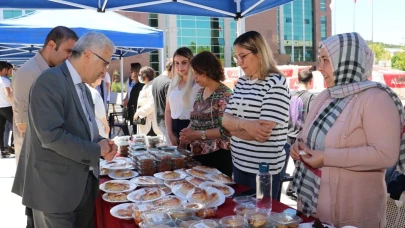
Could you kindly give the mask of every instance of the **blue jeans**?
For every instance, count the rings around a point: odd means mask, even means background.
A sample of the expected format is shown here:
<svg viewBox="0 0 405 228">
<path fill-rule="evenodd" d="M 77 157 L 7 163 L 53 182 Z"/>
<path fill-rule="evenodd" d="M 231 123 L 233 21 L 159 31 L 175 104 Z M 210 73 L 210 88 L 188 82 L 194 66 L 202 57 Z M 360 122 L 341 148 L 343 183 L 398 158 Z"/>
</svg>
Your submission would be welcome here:
<svg viewBox="0 0 405 228">
<path fill-rule="evenodd" d="M 256 174 L 248 173 L 241 170 L 240 170 L 234 166 L 233 169 L 234 179 L 236 183 L 241 184 L 247 186 L 251 189 L 257 190 L 256 189 Z M 272 175 L 272 199 L 273 199 L 277 200 L 278 192 L 280 191 L 279 187 L 280 183 L 280 173 L 279 173 L 275 175 Z"/>
<path fill-rule="evenodd" d="M 13 144 L 12 126 L 12 124 L 8 121 L 6 121 L 5 128 L 5 130 L 3 138 L 4 144 L 4 148 L 11 147 Z M 10 133 L 11 135 L 11 142 L 9 146 Z"/>
</svg>

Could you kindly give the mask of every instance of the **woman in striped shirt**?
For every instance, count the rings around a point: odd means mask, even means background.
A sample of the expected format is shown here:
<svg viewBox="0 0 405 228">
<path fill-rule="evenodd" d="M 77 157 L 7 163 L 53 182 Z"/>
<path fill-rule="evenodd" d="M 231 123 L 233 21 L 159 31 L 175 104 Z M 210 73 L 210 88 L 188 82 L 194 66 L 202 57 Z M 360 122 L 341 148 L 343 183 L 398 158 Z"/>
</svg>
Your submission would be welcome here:
<svg viewBox="0 0 405 228">
<path fill-rule="evenodd" d="M 252 189 L 256 189 L 256 175 L 258 172 L 258 165 L 262 162 L 267 162 L 270 166 L 270 173 L 273 177 L 272 194 L 273 199 L 277 197 L 279 189 L 280 177 L 280 173 L 285 163 L 286 155 L 283 149 L 287 138 L 289 105 L 290 97 L 286 79 L 277 68 L 271 51 L 267 43 L 260 33 L 254 31 L 250 31 L 243 34 L 234 41 L 235 62 L 244 70 L 245 76 L 240 77 L 235 87 L 234 92 L 229 102 L 223 118 L 223 126 L 232 134 L 231 143 L 231 147 L 234 169 L 234 178 L 235 182 L 248 186 Z"/>
</svg>

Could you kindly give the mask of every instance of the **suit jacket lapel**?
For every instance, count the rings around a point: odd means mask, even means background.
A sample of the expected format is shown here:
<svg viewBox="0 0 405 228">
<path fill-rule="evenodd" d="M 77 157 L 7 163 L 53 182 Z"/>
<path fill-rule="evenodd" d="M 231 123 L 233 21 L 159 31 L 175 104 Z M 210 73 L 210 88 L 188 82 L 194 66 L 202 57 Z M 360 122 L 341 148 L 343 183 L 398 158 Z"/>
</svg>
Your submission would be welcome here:
<svg viewBox="0 0 405 228">
<path fill-rule="evenodd" d="M 91 134 L 90 127 L 86 118 L 85 114 L 83 110 L 82 105 L 78 96 L 77 91 L 72 79 L 69 71 L 67 67 L 66 62 L 63 62 L 60 66 L 61 69 L 65 76 L 73 97 L 74 102 L 79 113 L 85 125 L 89 135 L 89 138 L 91 138 Z"/>
</svg>

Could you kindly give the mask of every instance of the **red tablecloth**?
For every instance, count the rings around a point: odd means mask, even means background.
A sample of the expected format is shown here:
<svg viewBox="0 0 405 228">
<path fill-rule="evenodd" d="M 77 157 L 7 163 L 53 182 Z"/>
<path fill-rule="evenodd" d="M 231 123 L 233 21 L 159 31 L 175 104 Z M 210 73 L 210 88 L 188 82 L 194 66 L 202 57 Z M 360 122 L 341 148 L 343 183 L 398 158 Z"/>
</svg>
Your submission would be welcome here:
<svg viewBox="0 0 405 228">
<path fill-rule="evenodd" d="M 95 228 L 133 228 L 137 227 L 134 222 L 134 220 L 124 220 L 118 219 L 110 215 L 110 209 L 118 204 L 110 203 L 103 200 L 102 197 L 103 192 L 101 191 L 96 200 L 95 213 Z M 231 198 L 227 198 L 224 204 L 219 207 L 215 218 L 220 218 L 231 215 L 235 214 L 233 211 L 235 204 Z M 272 211 L 277 212 L 281 212 L 291 207 L 274 200 L 273 199 L 272 207 Z M 239 193 L 248 190 L 248 187 L 240 185 L 233 185 L 235 193 Z M 301 216 L 304 222 L 309 222 L 315 220 L 310 217 Z M 110 178 L 106 177 L 100 177 L 100 184 L 110 180 Z"/>
</svg>

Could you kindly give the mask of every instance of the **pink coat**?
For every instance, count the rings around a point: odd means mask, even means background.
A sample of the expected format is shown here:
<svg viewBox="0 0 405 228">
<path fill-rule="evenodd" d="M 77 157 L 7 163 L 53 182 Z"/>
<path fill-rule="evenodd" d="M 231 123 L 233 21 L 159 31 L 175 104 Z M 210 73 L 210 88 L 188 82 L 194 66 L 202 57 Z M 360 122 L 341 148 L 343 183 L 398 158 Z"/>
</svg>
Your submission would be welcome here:
<svg viewBox="0 0 405 228">
<path fill-rule="evenodd" d="M 351 225 L 360 228 L 370 228 L 385 227 L 386 195 L 386 187 L 384 179 L 386 168 L 392 167 L 397 161 L 399 157 L 400 136 L 401 130 L 399 112 L 392 99 L 387 92 L 376 88 L 372 88 L 358 94 L 348 103 L 326 136 L 324 154 L 324 165 L 322 169 L 321 184 L 316 214 L 314 216 L 319 217 L 321 221 L 331 222 L 337 227 Z M 308 115 L 305 127 L 299 136 L 305 140 L 309 130 L 309 126 L 320 113 L 332 100 L 327 91 L 323 91 L 315 100 Z"/>
</svg>

